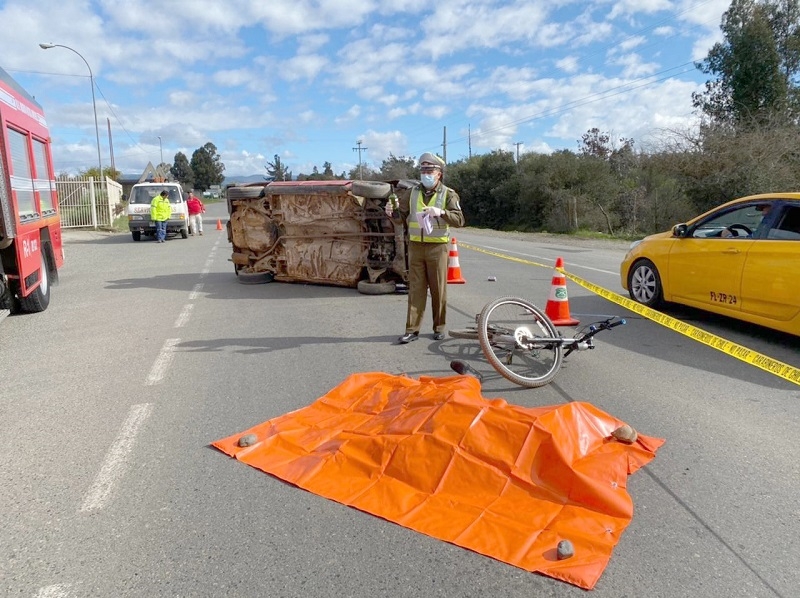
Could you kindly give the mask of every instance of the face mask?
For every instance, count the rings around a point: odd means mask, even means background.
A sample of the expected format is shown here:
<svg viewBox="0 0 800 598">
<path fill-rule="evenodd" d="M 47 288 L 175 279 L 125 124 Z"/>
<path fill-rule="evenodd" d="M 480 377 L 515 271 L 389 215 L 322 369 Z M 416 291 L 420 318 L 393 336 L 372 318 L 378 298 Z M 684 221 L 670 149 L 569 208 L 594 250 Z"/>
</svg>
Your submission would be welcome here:
<svg viewBox="0 0 800 598">
<path fill-rule="evenodd" d="M 436 183 L 436 176 L 433 174 L 421 174 L 421 183 L 428 189 L 432 188 Z"/>
</svg>

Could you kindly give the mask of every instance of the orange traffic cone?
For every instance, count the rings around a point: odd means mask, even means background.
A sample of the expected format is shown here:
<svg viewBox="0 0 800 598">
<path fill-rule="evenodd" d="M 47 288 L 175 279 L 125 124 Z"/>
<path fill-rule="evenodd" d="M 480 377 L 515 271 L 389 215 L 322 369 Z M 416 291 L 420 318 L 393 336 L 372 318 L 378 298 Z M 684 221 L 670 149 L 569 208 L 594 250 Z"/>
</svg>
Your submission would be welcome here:
<svg viewBox="0 0 800 598">
<path fill-rule="evenodd" d="M 565 275 L 559 269 L 563 269 L 563 258 L 558 257 L 556 261 L 554 274 L 552 280 L 551 288 L 545 310 L 546 315 L 551 319 L 554 325 L 559 326 L 574 326 L 579 324 L 579 320 L 571 318 L 569 309 Z"/>
<path fill-rule="evenodd" d="M 223 230 L 223 225 L 222 227 L 221 219 L 218 219 L 217 225 L 216 226 L 216 230 Z"/>
<path fill-rule="evenodd" d="M 463 284 L 467 282 L 462 276 L 458 256 L 457 243 L 455 238 L 451 238 L 451 243 L 448 260 L 447 284 Z"/>
</svg>

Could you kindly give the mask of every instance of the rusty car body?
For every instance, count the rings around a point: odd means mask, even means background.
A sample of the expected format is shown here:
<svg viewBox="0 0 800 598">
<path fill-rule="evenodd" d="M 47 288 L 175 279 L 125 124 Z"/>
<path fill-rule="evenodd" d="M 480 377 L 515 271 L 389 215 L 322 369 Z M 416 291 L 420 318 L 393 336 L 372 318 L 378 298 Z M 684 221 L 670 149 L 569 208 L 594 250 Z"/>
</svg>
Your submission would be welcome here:
<svg viewBox="0 0 800 598">
<path fill-rule="evenodd" d="M 395 223 L 385 215 L 383 206 L 400 182 L 333 180 L 269 182 L 230 186 L 225 190 L 230 218 L 227 226 L 228 238 L 233 248 L 231 257 L 239 282 L 250 284 L 278 281 L 322 284 L 356 288 L 364 294 L 382 294 L 405 290 L 407 275 L 405 238 L 403 227 Z"/>
</svg>

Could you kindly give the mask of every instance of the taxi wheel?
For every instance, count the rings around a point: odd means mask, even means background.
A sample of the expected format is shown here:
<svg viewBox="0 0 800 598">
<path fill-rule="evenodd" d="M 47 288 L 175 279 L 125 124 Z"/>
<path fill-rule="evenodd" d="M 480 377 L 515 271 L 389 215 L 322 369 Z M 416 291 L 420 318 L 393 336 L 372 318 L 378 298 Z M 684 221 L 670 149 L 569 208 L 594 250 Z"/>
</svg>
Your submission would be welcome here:
<svg viewBox="0 0 800 598">
<path fill-rule="evenodd" d="M 663 290 L 660 276 L 656 267 L 650 260 L 643 259 L 636 262 L 628 273 L 628 286 L 630 298 L 649 307 L 656 307 L 663 302 Z"/>
</svg>

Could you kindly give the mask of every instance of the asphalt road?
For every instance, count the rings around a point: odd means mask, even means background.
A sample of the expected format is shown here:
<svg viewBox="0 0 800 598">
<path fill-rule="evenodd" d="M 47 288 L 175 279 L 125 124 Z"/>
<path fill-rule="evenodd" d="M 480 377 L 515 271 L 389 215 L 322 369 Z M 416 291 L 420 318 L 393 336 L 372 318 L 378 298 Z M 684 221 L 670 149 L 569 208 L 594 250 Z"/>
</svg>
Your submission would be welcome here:
<svg viewBox="0 0 800 598">
<path fill-rule="evenodd" d="M 586 400 L 649 435 L 667 439 L 653 462 L 627 480 L 636 513 L 592 594 L 600 597 L 645 596 L 795 597 L 800 583 L 800 448 L 800 388 L 631 313 L 568 282 L 571 313 L 586 322 L 594 313 L 626 316 L 629 324 L 598 336 L 597 350 L 572 355 L 554 382 L 542 389 L 521 389 L 495 374 L 474 342 L 452 339 L 434 343 L 424 327 L 422 340 L 402 347 L 393 343 L 404 327 L 406 296 L 363 296 L 353 290 L 297 284 L 240 285 L 235 281 L 225 232 L 215 230 L 216 218 L 226 219 L 224 203 L 209 206 L 204 237 L 135 243 L 125 234 L 65 231 L 66 261 L 48 311 L 0 321 L 0 443 L 0 594 L 8 596 L 70 597 L 91 596 L 416 596 L 578 596 L 583 589 L 521 570 L 305 492 L 237 462 L 208 446 L 212 442 L 313 402 L 353 372 L 381 371 L 411 375 L 452 375 L 447 362 L 458 355 L 484 373 L 484 394 L 528 407 Z M 449 327 L 464 327 L 487 301 L 502 295 L 522 296 L 544 306 L 554 271 L 461 248 L 460 263 L 467 284 L 449 286 Z M 495 235 L 467 229 L 458 233 L 459 242 L 535 262 L 551 264 L 561 255 L 568 272 L 620 293 L 617 269 L 625 250 L 617 244 L 580 243 L 511 234 Z M 669 314 L 799 368 L 800 340 L 699 312 L 675 308 Z"/>
</svg>

